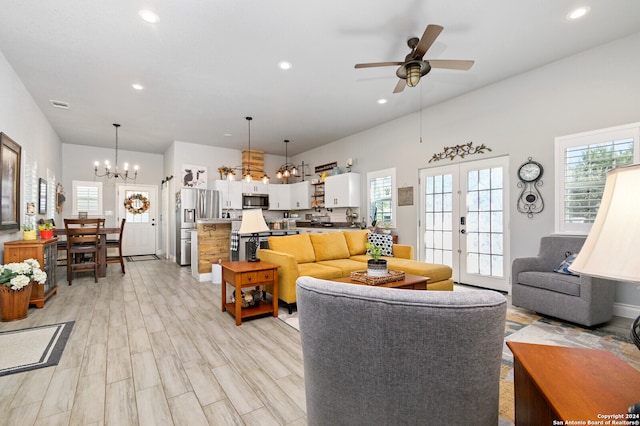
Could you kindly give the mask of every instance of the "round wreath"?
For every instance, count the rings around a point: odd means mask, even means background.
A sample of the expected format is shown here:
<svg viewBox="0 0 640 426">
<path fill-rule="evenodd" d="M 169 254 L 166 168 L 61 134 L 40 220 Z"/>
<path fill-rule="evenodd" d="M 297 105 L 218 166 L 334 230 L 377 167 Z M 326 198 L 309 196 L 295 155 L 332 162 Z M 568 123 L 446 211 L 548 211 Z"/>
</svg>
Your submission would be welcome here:
<svg viewBox="0 0 640 426">
<path fill-rule="evenodd" d="M 125 199 L 124 204 L 126 210 L 133 214 L 140 214 L 144 213 L 149 209 L 150 205 L 148 198 L 140 194 L 134 194 Z M 137 209 L 134 205 L 134 200 L 138 200 L 143 204 L 139 207 Z"/>
</svg>

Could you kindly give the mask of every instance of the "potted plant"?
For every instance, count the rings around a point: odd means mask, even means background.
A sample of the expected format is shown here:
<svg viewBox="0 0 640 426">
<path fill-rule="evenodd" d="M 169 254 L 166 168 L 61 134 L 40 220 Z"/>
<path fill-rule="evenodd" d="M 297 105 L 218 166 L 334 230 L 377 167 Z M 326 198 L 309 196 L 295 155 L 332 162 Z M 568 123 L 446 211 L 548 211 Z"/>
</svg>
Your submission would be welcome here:
<svg viewBox="0 0 640 426">
<path fill-rule="evenodd" d="M 32 284 L 41 285 L 45 283 L 48 275 L 40 269 L 39 262 L 35 259 L 31 258 L 18 263 L 11 263 L 4 265 L 0 265 L 0 308 L 2 321 L 11 321 L 25 318 L 27 316 Z"/>
<path fill-rule="evenodd" d="M 26 240 L 35 240 L 36 238 L 36 232 L 33 225 L 27 223 L 22 226 L 23 232 L 23 239 Z"/>
<path fill-rule="evenodd" d="M 378 277 L 388 275 L 388 267 L 386 259 L 381 259 L 382 251 L 382 247 L 377 246 L 369 242 L 368 241 L 365 245 L 367 249 L 367 253 L 373 258 L 368 260 L 367 275 Z"/>
<path fill-rule="evenodd" d="M 53 224 L 49 222 L 46 222 L 40 225 L 39 224 L 40 235 L 41 239 L 49 239 L 53 237 L 54 229 Z"/>
</svg>

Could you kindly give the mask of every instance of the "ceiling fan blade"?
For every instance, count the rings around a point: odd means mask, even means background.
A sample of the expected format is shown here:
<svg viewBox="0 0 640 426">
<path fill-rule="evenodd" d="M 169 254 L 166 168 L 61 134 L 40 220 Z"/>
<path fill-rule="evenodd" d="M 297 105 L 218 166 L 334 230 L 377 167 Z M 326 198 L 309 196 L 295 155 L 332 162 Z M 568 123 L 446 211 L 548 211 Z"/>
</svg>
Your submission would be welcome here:
<svg viewBox="0 0 640 426">
<path fill-rule="evenodd" d="M 435 25 L 430 24 L 426 28 L 415 50 L 415 56 L 419 57 L 421 58 L 431 46 L 442 31 L 443 27 L 439 25 Z"/>
<path fill-rule="evenodd" d="M 356 64 L 355 67 L 356 69 L 361 68 L 377 67 L 390 66 L 396 66 L 401 65 L 404 63 L 402 62 L 379 62 L 375 63 L 370 63 Z"/>
<path fill-rule="evenodd" d="M 403 91 L 406 85 L 406 80 L 400 78 L 397 84 L 394 89 L 393 93 L 398 93 Z"/>
<path fill-rule="evenodd" d="M 430 60 L 426 61 L 431 65 L 432 68 L 449 69 L 458 70 L 462 70 L 467 71 L 473 66 L 474 62 L 473 60 Z"/>
</svg>

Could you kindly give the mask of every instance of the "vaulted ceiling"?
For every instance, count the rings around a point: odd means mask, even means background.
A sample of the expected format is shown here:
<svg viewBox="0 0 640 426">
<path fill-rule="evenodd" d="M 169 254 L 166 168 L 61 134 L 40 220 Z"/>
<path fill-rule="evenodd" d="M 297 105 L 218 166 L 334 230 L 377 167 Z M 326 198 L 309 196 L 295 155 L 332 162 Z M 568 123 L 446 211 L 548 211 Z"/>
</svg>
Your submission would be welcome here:
<svg viewBox="0 0 640 426">
<path fill-rule="evenodd" d="M 248 136 L 247 116 L 251 116 L 251 148 L 284 156 L 284 139 L 292 140 L 288 148 L 290 156 L 582 51 L 640 31 L 640 2 L 636 0 L 586 0 L 582 2 L 550 0 L 445 0 L 423 1 L 415 0 L 231 1 L 209 0 L 150 0 L 143 2 L 128 0 L 68 0 L 62 1 L 4 0 L 0 17 L 0 48 L 64 143 L 106 147 L 114 146 L 113 123 L 120 123 L 119 144 L 121 149 L 162 154 L 173 140 L 238 149 L 246 148 Z M 357 62 L 401 61 L 409 51 L 406 42 L 411 36 L 420 37 L 428 24 L 439 24 L 445 28 L 424 57 L 428 59 L 470 59 L 476 62 L 469 72 L 434 69 L 415 87 L 394 95 L 395 67 L 353 69 Z M 565 17 L 576 6 L 589 6 L 589 14 L 572 22 Z M 142 20 L 138 13 L 145 8 L 157 13 L 159 21 L 153 25 Z M 51 100 L 68 103 L 68 109 L 54 108 Z M 292 63 L 289 71 L 278 68 L 281 60 Z M 599 72 L 597 64 L 586 72 Z M 141 84 L 142 90 L 133 89 L 131 84 Z"/>
</svg>

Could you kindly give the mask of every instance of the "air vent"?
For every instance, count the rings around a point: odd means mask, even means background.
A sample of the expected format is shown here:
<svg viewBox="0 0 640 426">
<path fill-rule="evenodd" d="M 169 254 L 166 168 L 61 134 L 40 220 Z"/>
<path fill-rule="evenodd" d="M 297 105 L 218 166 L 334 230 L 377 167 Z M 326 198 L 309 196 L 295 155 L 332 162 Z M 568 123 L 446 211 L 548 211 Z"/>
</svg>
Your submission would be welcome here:
<svg viewBox="0 0 640 426">
<path fill-rule="evenodd" d="M 66 102 L 54 100 L 50 100 L 51 103 L 53 107 L 58 108 L 65 109 L 69 109 L 69 104 Z"/>
</svg>

